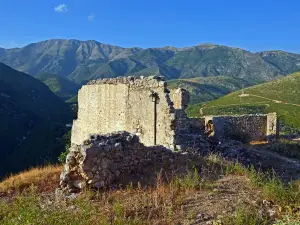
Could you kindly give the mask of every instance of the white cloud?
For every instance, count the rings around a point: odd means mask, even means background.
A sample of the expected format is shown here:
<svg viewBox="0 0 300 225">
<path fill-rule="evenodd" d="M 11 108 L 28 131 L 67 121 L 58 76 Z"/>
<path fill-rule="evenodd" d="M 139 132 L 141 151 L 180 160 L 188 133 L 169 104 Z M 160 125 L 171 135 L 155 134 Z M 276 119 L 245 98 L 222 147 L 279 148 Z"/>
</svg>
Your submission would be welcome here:
<svg viewBox="0 0 300 225">
<path fill-rule="evenodd" d="M 54 8 L 55 12 L 63 13 L 68 11 L 68 8 L 66 4 L 61 4 L 59 5 Z"/>
<path fill-rule="evenodd" d="M 88 18 L 89 21 L 94 21 L 95 17 L 95 15 L 93 13 L 89 15 Z"/>
</svg>

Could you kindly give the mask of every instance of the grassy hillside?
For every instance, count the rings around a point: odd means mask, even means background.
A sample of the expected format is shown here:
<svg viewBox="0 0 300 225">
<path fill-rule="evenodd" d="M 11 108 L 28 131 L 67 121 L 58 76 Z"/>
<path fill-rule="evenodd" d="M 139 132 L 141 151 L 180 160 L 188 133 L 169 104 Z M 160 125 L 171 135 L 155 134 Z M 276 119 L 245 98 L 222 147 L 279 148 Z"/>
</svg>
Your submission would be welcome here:
<svg viewBox="0 0 300 225">
<path fill-rule="evenodd" d="M 252 169 L 247 169 L 237 163 L 227 161 L 217 155 L 211 155 L 201 160 L 201 164 L 189 163 L 185 162 L 184 167 L 186 172 L 182 174 L 172 172 L 173 176 L 167 177 L 165 172 L 156 167 L 156 172 L 152 174 L 154 180 L 146 185 L 141 183 L 133 182 L 117 189 L 93 191 L 85 190 L 72 201 L 56 201 L 54 193 L 59 184 L 59 176 L 62 166 L 49 166 L 42 168 L 35 168 L 10 177 L 0 183 L 0 224 L 6 225 L 17 224 L 21 225 L 26 224 L 72 224 L 76 225 L 85 224 L 90 225 L 105 224 L 133 225 L 146 224 L 214 224 L 235 225 L 262 224 L 269 225 L 273 224 L 280 225 L 284 224 L 297 225 L 300 217 L 298 207 L 300 203 L 299 194 L 299 180 L 292 182 L 286 186 L 278 179 L 269 175 L 258 172 Z M 198 172 L 197 167 L 201 167 L 201 172 Z M 195 169 L 191 168 L 192 164 Z"/>
<path fill-rule="evenodd" d="M 67 100 L 65 101 L 68 103 L 77 103 L 78 101 L 78 95 L 77 94 Z"/>
<path fill-rule="evenodd" d="M 53 94 L 45 84 L 29 75 L 17 71 L 1 63 L 0 64 L 0 138 L 1 146 L 0 151 L 1 155 L 0 162 L 0 177 L 8 172 L 15 172 L 31 166 L 44 163 L 56 159 L 63 147 L 60 138 L 65 133 L 65 124 L 71 119 L 72 115 L 66 104 Z"/>
<path fill-rule="evenodd" d="M 218 99 L 204 104 L 192 105 L 188 108 L 189 114 L 193 116 L 199 116 L 199 110 L 201 107 L 204 114 L 231 114 L 256 113 L 277 112 L 280 121 L 282 125 L 282 132 L 292 133 L 300 129 L 300 77 L 300 71 L 287 76 L 270 82 L 254 86 L 244 89 L 244 96 L 241 98 L 242 90 L 236 91 Z"/>
<path fill-rule="evenodd" d="M 38 79 L 48 86 L 51 91 L 64 100 L 68 99 L 77 94 L 79 87 L 79 86 L 65 78 L 61 76 L 55 74 L 47 73 L 42 73 L 37 75 L 34 77 Z"/>
</svg>

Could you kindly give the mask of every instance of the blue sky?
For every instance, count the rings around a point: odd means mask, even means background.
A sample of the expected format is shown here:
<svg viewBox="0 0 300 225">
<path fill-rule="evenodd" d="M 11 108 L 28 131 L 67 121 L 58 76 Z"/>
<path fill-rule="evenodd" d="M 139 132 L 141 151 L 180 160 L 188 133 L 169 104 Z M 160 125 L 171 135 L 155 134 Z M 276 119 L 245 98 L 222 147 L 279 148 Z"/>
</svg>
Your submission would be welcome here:
<svg viewBox="0 0 300 225">
<path fill-rule="evenodd" d="M 127 47 L 152 47 L 173 46 L 180 47 L 196 45 L 202 43 L 214 43 L 244 48 L 253 51 L 258 51 L 272 49 L 278 49 L 300 53 L 300 0 L 186 0 L 63 0 L 0 0 L 0 46 L 8 48 L 24 46 L 29 43 L 55 38 L 63 38 L 85 40 L 96 40 L 100 42 Z"/>
</svg>

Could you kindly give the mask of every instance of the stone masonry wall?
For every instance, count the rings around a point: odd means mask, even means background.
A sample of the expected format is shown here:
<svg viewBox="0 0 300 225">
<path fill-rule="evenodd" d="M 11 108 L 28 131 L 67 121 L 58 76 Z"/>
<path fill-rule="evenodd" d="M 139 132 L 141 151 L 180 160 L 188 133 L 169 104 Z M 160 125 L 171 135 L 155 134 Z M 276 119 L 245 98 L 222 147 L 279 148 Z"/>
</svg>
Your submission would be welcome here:
<svg viewBox="0 0 300 225">
<path fill-rule="evenodd" d="M 277 118 L 277 114 L 275 113 L 268 113 L 267 118 L 267 134 L 266 134 L 268 139 L 271 140 L 275 138 L 278 138 L 279 134 L 279 127 Z"/>
<path fill-rule="evenodd" d="M 173 103 L 174 109 L 175 109 L 176 127 L 176 134 L 179 135 L 177 134 L 189 133 L 190 131 L 190 120 L 187 115 L 185 111 L 186 107 L 187 108 L 189 101 L 189 94 L 186 90 L 182 89 L 173 89 L 171 90 L 170 91 L 170 97 Z"/>
<path fill-rule="evenodd" d="M 84 140 L 88 139 L 90 134 L 104 134 L 119 131 L 127 131 L 130 133 L 138 135 L 142 143 L 147 146 L 158 145 L 163 145 L 174 150 L 175 138 L 175 110 L 169 95 L 169 91 L 166 87 L 166 82 L 160 77 L 119 77 L 121 78 L 106 79 L 91 81 L 86 85 L 81 88 L 78 94 L 78 119 L 73 122 L 71 143 L 79 145 L 84 142 Z M 156 143 L 153 142 L 156 136 Z M 155 103 L 155 95 L 156 97 L 156 106 Z"/>
<path fill-rule="evenodd" d="M 172 163 L 177 154 L 162 146 L 157 146 L 147 147 L 139 142 L 139 137 L 128 133 L 129 132 L 117 132 L 112 134 L 102 135 L 93 135 L 81 145 L 72 145 L 66 159 L 66 163 L 60 179 L 60 191 L 64 193 L 71 193 L 78 192 L 85 187 L 96 188 L 103 188 L 108 187 L 117 180 L 122 173 L 140 173 L 147 164 L 156 162 L 163 163 Z"/>
<path fill-rule="evenodd" d="M 271 135 L 275 135 L 278 131 L 277 132 L 278 127 L 276 126 L 277 120 L 276 113 L 269 113 L 271 114 L 252 115 L 230 116 L 205 116 L 205 125 L 207 126 L 210 120 L 213 125 L 213 136 L 216 140 L 233 139 L 239 139 L 245 142 L 257 141 L 261 141 L 266 140 Z"/>
</svg>

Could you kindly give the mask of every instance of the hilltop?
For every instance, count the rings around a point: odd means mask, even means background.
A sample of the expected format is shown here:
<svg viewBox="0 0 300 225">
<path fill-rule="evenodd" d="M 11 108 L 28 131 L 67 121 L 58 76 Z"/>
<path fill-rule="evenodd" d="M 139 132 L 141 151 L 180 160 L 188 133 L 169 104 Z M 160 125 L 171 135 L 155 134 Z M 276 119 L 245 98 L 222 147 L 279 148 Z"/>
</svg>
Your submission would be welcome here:
<svg viewBox="0 0 300 225">
<path fill-rule="evenodd" d="M 71 120 L 71 114 L 66 104 L 53 94 L 45 84 L 29 75 L 15 70 L 1 63 L 0 64 L 0 122 L 1 126 L 0 135 L 1 148 L 0 171 L 0 177 L 9 172 L 16 172 L 22 169 L 56 159 L 58 154 L 64 149 L 63 144 L 59 142 L 57 138 L 59 138 L 65 133 L 65 123 Z"/>
<path fill-rule="evenodd" d="M 196 116 L 200 116 L 199 111 L 201 107 L 204 114 L 232 114 L 255 113 L 277 112 L 282 126 L 282 132 L 293 133 L 300 129 L 300 88 L 299 90 L 300 82 L 300 71 L 295 73 L 275 80 L 270 82 L 249 87 L 243 90 L 236 91 L 213 101 L 203 104 L 193 105 L 189 107 L 189 114 Z"/>
</svg>

